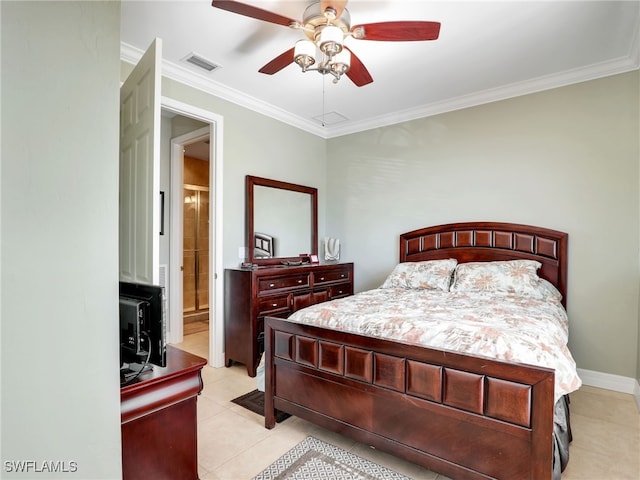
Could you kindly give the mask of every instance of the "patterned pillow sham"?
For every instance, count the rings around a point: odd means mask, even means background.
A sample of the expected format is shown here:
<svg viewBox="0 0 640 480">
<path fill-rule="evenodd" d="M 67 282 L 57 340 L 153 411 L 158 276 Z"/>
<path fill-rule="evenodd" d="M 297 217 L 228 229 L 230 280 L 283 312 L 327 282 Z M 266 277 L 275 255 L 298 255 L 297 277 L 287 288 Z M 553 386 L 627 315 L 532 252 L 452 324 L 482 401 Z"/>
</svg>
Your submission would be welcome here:
<svg viewBox="0 0 640 480">
<path fill-rule="evenodd" d="M 539 279 L 538 289 L 528 294 L 527 295 L 533 298 L 544 301 L 552 301 L 560 303 L 562 300 L 562 295 L 558 289 L 554 285 L 548 281 L 542 278 Z"/>
<path fill-rule="evenodd" d="M 539 295 L 540 287 L 537 272 L 541 265 L 539 262 L 531 260 L 511 260 L 512 261 L 477 262 L 461 263 L 455 268 L 453 285 L 451 287 L 451 292 L 469 292 L 469 291 L 514 293 L 524 295 Z"/>
<path fill-rule="evenodd" d="M 457 259 L 443 259 L 418 262 L 405 262 L 397 264 L 394 269 L 384 282 L 381 288 L 427 289 L 441 290 L 447 292 L 449 291 L 453 273 L 457 264 Z"/>
</svg>

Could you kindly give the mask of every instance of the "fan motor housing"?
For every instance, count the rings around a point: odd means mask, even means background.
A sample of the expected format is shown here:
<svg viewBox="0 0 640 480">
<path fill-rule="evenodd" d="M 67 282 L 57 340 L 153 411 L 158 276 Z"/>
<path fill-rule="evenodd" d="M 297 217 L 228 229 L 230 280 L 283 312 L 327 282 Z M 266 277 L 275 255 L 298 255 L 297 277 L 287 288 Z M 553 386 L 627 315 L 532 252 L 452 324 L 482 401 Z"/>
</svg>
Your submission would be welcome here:
<svg viewBox="0 0 640 480">
<path fill-rule="evenodd" d="M 331 15 L 326 15 L 321 9 L 321 2 L 316 2 L 306 8 L 303 16 L 304 28 L 303 30 L 306 36 L 311 40 L 315 42 L 320 35 L 324 27 L 328 25 L 338 26 L 345 34 L 349 33 L 351 25 L 350 15 L 347 9 L 343 9 L 342 14 L 339 18 L 331 18 Z"/>
</svg>

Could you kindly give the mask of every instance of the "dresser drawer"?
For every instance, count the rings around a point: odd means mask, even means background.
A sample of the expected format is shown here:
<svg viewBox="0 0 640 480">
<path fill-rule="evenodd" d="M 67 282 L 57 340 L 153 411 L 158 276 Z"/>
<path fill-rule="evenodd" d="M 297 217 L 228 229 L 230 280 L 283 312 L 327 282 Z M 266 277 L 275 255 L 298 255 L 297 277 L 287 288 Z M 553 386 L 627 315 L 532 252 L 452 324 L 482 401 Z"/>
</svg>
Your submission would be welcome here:
<svg viewBox="0 0 640 480">
<path fill-rule="evenodd" d="M 348 296 L 353 294 L 353 287 L 352 283 L 348 282 L 346 283 L 340 284 L 329 287 L 329 291 L 330 299 L 335 299 Z"/>
<path fill-rule="evenodd" d="M 330 283 L 338 281 L 346 281 L 350 279 L 350 271 L 347 269 L 333 269 L 328 271 L 320 272 L 313 272 L 313 276 L 314 285 L 321 285 L 326 283 Z"/>
<path fill-rule="evenodd" d="M 309 287 L 309 273 L 301 274 L 272 277 L 259 278 L 258 285 L 259 294 L 263 294 L 265 292 L 283 289 L 301 287 Z"/>
<path fill-rule="evenodd" d="M 275 311 L 281 310 L 289 308 L 289 295 L 280 295 L 278 296 L 272 296 L 260 299 L 258 305 L 258 316 L 266 315 Z"/>
</svg>

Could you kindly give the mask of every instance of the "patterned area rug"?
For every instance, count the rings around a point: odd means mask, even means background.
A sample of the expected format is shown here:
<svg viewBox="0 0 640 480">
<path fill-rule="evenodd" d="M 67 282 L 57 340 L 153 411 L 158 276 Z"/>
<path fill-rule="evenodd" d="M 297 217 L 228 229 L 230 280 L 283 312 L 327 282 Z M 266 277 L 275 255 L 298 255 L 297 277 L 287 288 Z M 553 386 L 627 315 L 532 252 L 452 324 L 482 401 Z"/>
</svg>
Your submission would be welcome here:
<svg viewBox="0 0 640 480">
<path fill-rule="evenodd" d="M 290 450 L 252 480 L 406 480 L 411 480 L 410 478 L 332 445 L 310 436 Z"/>
<path fill-rule="evenodd" d="M 257 414 L 264 416 L 264 393 L 256 389 L 253 391 L 231 400 L 231 402 L 235 403 Z M 280 423 L 284 420 L 290 417 L 290 415 L 286 413 L 278 411 L 276 414 L 276 422 Z"/>
</svg>

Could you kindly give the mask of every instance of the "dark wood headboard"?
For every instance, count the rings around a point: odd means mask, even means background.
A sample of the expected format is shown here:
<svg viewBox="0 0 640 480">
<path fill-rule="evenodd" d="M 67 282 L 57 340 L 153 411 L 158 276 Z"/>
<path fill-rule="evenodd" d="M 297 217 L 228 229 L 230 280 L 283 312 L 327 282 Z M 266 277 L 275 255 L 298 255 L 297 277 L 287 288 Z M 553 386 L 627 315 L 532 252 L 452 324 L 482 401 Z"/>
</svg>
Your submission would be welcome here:
<svg viewBox="0 0 640 480">
<path fill-rule="evenodd" d="M 465 222 L 428 227 L 408 232 L 400 235 L 400 262 L 422 261 L 435 259 L 456 258 L 460 263 L 475 261 L 494 261 L 516 259 L 525 259 L 536 260 L 542 264 L 538 274 L 555 285 L 563 296 L 562 302 L 566 307 L 567 283 L 567 250 L 568 234 L 545 228 L 517 224 L 493 222 Z"/>
<path fill-rule="evenodd" d="M 275 252 L 274 243 L 274 238 L 270 235 L 265 234 L 256 232 L 254 235 L 254 258 L 270 258 L 274 257 Z"/>
</svg>

